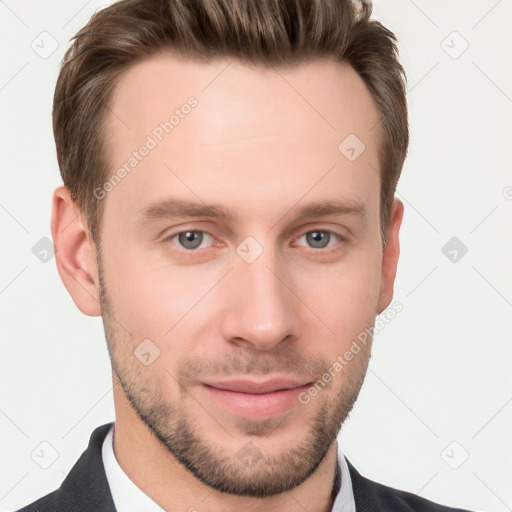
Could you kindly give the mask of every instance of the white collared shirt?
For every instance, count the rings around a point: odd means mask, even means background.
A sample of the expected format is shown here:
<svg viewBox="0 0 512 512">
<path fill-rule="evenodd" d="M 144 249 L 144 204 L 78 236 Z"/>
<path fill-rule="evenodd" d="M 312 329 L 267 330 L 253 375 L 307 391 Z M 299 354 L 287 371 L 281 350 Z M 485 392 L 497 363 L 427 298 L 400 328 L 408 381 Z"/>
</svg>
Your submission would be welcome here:
<svg viewBox="0 0 512 512">
<path fill-rule="evenodd" d="M 132 512 L 136 511 L 145 512 L 166 512 L 133 483 L 123 470 L 118 463 L 113 450 L 113 437 L 114 425 L 112 425 L 104 440 L 102 447 L 102 458 L 108 482 L 112 496 L 117 512 Z M 348 466 L 344 456 L 339 448 L 338 450 L 338 458 L 341 474 L 341 486 L 332 508 L 332 512 L 356 512 L 351 479 Z"/>
</svg>

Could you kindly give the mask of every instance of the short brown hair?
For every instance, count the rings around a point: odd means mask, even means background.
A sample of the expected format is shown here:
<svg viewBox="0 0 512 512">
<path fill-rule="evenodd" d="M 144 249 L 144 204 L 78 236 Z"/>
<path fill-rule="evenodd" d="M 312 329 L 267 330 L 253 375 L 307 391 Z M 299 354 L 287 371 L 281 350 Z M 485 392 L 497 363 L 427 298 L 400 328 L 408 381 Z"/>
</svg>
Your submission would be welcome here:
<svg viewBox="0 0 512 512">
<path fill-rule="evenodd" d="M 94 239 L 99 244 L 103 204 L 92 192 L 105 182 L 109 171 L 109 162 L 104 133 L 105 119 L 110 107 L 113 92 L 123 72 L 141 60 L 170 48 L 187 57 L 209 61 L 218 57 L 236 58 L 243 62 L 268 66 L 283 66 L 296 64 L 311 58 L 330 58 L 350 64 L 361 77 L 371 94 L 379 112 L 382 138 L 379 150 L 381 183 L 380 198 L 380 219 L 383 243 L 388 223 L 392 201 L 407 152 L 409 137 L 404 71 L 399 62 L 395 35 L 377 21 L 371 18 L 372 6 L 367 1 L 343 0 L 122 0 L 94 14 L 88 24 L 78 32 L 64 57 L 55 92 L 53 110 L 53 124 L 58 160 L 63 181 L 83 214 Z"/>
</svg>

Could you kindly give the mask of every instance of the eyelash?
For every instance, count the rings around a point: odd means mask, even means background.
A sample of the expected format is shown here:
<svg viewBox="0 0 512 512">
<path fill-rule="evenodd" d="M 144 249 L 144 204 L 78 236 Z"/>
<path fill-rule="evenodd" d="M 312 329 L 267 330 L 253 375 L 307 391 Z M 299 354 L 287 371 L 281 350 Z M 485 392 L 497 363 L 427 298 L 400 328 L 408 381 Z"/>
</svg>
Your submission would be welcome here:
<svg viewBox="0 0 512 512">
<path fill-rule="evenodd" d="M 303 245 L 297 246 L 303 248 L 312 250 L 313 252 L 326 254 L 327 253 L 339 250 L 338 244 L 348 241 L 343 236 L 331 230 L 323 229 L 312 229 L 303 233 L 293 241 L 298 240 L 311 233 L 319 232 L 328 234 L 336 239 L 336 242 L 331 246 L 320 248 L 316 248 Z M 202 249 L 207 249 L 215 245 L 215 237 L 206 231 L 198 229 L 197 230 L 191 229 L 183 230 L 174 233 L 165 238 L 163 242 L 170 243 L 176 247 L 178 251 L 184 252 L 189 254 L 200 251 L 200 248 L 193 249 L 189 249 L 181 247 L 176 243 L 171 242 L 180 235 L 190 232 L 195 233 L 200 233 L 209 236 L 213 239 L 213 243 L 209 246 Z"/>
</svg>

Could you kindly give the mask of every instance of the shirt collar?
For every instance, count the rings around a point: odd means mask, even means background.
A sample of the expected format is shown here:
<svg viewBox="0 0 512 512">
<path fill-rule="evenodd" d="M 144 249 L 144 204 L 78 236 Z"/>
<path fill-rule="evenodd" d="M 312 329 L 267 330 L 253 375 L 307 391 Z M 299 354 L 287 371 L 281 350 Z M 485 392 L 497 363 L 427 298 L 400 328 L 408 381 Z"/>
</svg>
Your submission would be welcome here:
<svg viewBox="0 0 512 512">
<path fill-rule="evenodd" d="M 347 462 L 338 444 L 337 461 L 337 478 L 341 479 L 338 492 L 332 508 L 332 512 L 356 512 L 355 501 L 353 491 L 352 482 Z"/>
<path fill-rule="evenodd" d="M 154 512 L 165 512 L 165 510 L 158 505 L 133 483 L 118 463 L 113 450 L 113 441 L 114 423 L 109 430 L 103 442 L 102 449 L 102 457 L 108 482 L 112 496 L 117 512 L 131 512 L 135 511 Z"/>
<path fill-rule="evenodd" d="M 113 441 L 114 423 L 105 437 L 102 447 L 102 457 L 109 486 L 117 512 L 131 512 L 135 510 L 143 510 L 147 512 L 166 512 L 136 486 L 123 470 L 118 463 L 113 450 Z M 333 493 L 338 489 L 331 512 L 356 512 L 351 479 L 348 466 L 344 456 L 338 445 L 337 468 Z"/>
</svg>

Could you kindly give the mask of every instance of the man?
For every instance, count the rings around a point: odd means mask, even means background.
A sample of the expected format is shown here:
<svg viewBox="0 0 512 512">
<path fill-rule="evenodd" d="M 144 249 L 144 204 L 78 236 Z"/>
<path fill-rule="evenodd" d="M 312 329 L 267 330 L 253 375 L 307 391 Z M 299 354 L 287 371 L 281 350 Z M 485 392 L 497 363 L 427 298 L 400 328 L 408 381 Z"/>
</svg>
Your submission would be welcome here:
<svg viewBox="0 0 512 512">
<path fill-rule="evenodd" d="M 399 254 L 399 233 L 404 205 L 393 196 L 408 148 L 408 131 L 404 81 L 393 34 L 371 18 L 371 6 L 347 1 L 125 0 L 98 12 L 76 37 L 63 62 L 54 98 L 54 129 L 63 184 L 54 193 L 52 228 L 59 274 L 78 308 L 86 315 L 102 316 L 112 365 L 116 422 L 95 429 L 88 447 L 58 490 L 21 510 L 27 511 L 240 510 L 377 511 L 452 510 L 414 495 L 377 484 L 361 476 L 340 451 L 336 438 L 361 389 L 371 352 L 371 330 L 377 316 L 390 306 Z"/>
</svg>

